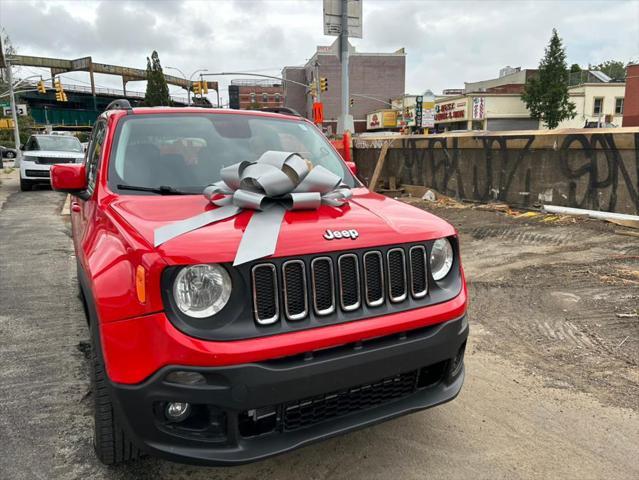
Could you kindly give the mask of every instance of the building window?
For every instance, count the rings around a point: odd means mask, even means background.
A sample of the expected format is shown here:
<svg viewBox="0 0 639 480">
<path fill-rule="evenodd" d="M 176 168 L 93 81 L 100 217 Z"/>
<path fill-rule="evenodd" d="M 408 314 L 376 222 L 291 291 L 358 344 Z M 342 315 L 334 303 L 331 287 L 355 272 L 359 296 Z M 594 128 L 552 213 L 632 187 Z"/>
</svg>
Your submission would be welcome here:
<svg viewBox="0 0 639 480">
<path fill-rule="evenodd" d="M 255 104 L 256 102 L 256 94 L 254 93 L 250 93 L 250 100 L 251 104 Z"/>
<path fill-rule="evenodd" d="M 262 96 L 262 101 L 265 103 L 269 102 L 268 101 L 268 95 L 267 93 L 263 93 Z"/>
<path fill-rule="evenodd" d="M 593 113 L 593 115 L 597 116 L 602 114 L 603 112 L 603 101 L 604 99 L 600 97 L 596 97 L 598 98 L 594 98 Z"/>
<path fill-rule="evenodd" d="M 615 99 L 615 115 L 623 115 L 624 107 L 624 99 L 625 98 L 621 97 Z"/>
<path fill-rule="evenodd" d="M 281 98 L 279 93 L 276 93 L 274 97 L 276 102 L 279 103 L 280 103 Z"/>
</svg>

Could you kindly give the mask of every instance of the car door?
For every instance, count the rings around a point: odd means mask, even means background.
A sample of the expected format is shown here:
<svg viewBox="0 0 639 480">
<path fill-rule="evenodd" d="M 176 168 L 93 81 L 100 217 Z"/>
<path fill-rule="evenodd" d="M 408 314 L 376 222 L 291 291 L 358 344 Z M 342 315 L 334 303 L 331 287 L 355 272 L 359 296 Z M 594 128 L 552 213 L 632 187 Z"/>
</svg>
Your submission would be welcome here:
<svg viewBox="0 0 639 480">
<path fill-rule="evenodd" d="M 85 167 L 87 179 L 87 191 L 83 198 L 75 196 L 71 198 L 71 219 L 73 231 L 73 236 L 76 252 L 80 259 L 81 263 L 84 263 L 83 252 L 87 252 L 83 247 L 86 241 L 87 226 L 91 219 L 95 215 L 96 204 L 94 192 L 96 187 L 97 178 L 101 160 L 104 140 L 106 136 L 106 122 L 103 120 L 98 120 L 94 127 L 89 146 L 85 159 Z"/>
</svg>

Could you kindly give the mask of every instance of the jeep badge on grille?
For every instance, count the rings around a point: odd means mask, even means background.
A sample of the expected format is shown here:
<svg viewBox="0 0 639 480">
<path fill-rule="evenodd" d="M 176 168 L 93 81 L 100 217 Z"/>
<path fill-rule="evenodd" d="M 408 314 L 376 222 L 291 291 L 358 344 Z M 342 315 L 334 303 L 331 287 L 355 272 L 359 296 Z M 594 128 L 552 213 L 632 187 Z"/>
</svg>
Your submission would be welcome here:
<svg viewBox="0 0 639 480">
<path fill-rule="evenodd" d="M 323 237 L 328 240 L 348 238 L 354 240 L 359 237 L 358 231 L 354 229 L 346 230 L 329 230 L 327 229 Z"/>
</svg>

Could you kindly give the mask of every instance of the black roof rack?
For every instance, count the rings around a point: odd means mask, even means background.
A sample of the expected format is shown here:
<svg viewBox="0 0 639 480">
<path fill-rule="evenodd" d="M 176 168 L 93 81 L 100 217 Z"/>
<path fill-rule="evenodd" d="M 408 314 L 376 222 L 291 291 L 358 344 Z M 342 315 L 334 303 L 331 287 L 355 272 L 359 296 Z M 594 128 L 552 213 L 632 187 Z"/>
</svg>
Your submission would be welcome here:
<svg viewBox="0 0 639 480">
<path fill-rule="evenodd" d="M 300 113 L 293 109 L 288 107 L 263 107 L 258 109 L 260 111 L 289 115 L 301 117 Z"/>
<path fill-rule="evenodd" d="M 130 103 L 127 99 L 117 99 L 108 104 L 108 105 L 105 110 L 132 110 L 132 107 Z"/>
</svg>

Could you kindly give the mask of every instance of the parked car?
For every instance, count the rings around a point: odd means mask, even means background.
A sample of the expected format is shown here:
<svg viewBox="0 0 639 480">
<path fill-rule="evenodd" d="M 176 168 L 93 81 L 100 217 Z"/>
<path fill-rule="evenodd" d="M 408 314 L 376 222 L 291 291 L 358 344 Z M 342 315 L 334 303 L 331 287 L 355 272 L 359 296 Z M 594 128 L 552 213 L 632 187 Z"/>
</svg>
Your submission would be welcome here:
<svg viewBox="0 0 639 480">
<path fill-rule="evenodd" d="M 68 135 L 50 135 L 38 134 L 30 137 L 24 146 L 19 159 L 20 175 L 20 190 L 25 191 L 31 190 L 34 184 L 48 184 L 50 180 L 50 170 L 52 165 L 58 163 L 81 163 L 84 157 L 82 146 L 76 137 Z"/>
<path fill-rule="evenodd" d="M 9 147 L 1 146 L 0 144 L 0 158 L 13 159 L 17 158 L 17 151 L 14 149 Z"/>
<path fill-rule="evenodd" d="M 301 117 L 267 112 L 186 108 L 133 108 L 121 100 L 97 118 L 85 163 L 54 165 L 51 172 L 53 189 L 72 194 L 71 219 L 79 282 L 91 337 L 96 455 L 105 465 L 134 459 L 142 452 L 182 462 L 212 465 L 229 465 L 250 462 L 452 400 L 461 390 L 464 377 L 464 352 L 468 333 L 467 294 L 455 228 L 435 215 L 365 189 L 316 125 Z M 280 223 L 271 223 L 287 200 L 315 200 L 320 195 L 341 195 L 342 202 L 283 212 Z M 273 207 L 263 212 L 246 207 L 266 194 Z M 275 232 L 277 243 L 273 254 L 257 253 Z M 282 187 L 290 184 L 300 185 L 301 197 L 285 197 Z M 319 177 L 332 179 L 330 188 L 311 186 Z M 208 223 L 225 208 L 231 208 L 230 218 Z M 215 207 L 231 198 L 228 188 L 239 193 L 233 204 Z M 250 243 L 249 253 L 259 258 L 237 260 Z M 313 182 L 294 183 L 313 176 Z"/>
</svg>

